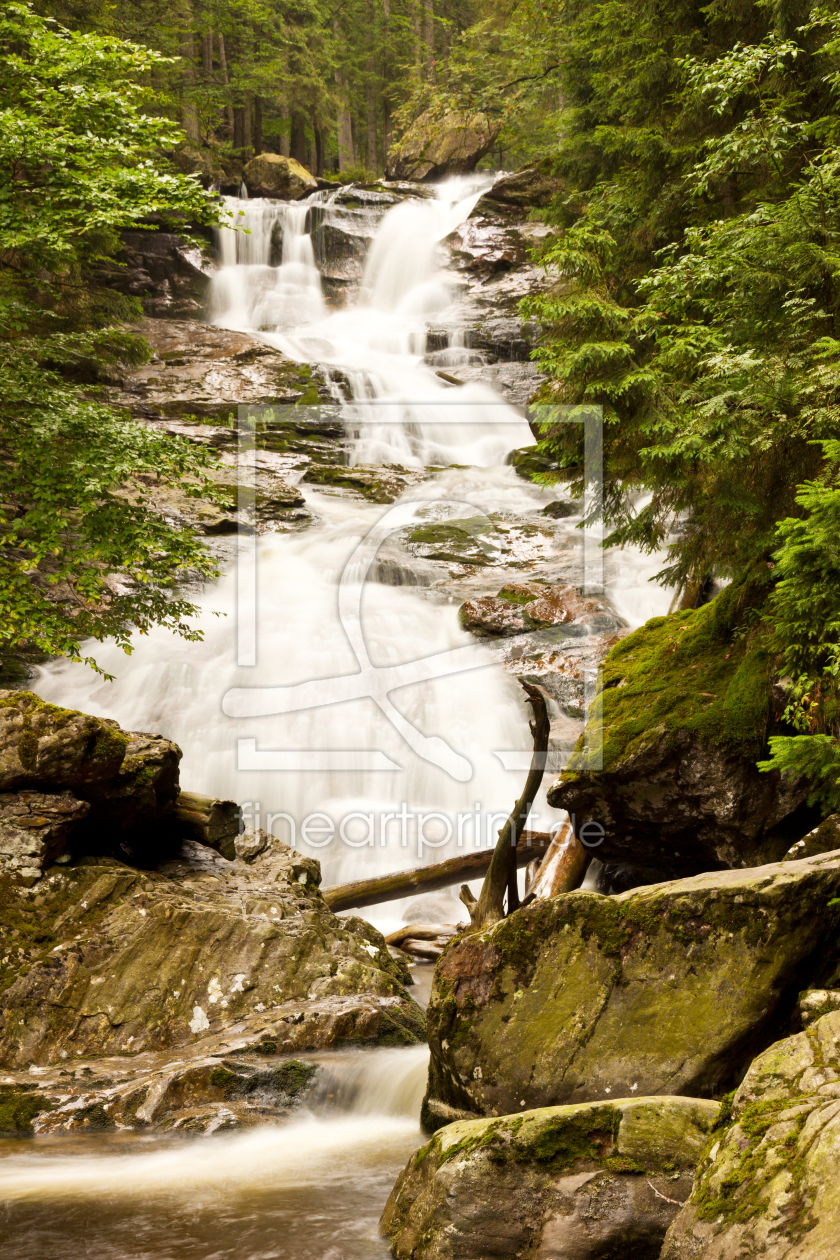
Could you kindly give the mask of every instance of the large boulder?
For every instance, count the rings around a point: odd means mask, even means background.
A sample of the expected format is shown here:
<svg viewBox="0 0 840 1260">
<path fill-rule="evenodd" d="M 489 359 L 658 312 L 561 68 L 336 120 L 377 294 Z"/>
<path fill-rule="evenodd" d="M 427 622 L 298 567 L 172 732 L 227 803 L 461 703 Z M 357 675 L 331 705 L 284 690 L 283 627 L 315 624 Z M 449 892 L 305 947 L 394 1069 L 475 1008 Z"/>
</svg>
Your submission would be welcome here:
<svg viewBox="0 0 840 1260">
<path fill-rule="evenodd" d="M 732 586 L 702 608 L 653 619 L 614 646 L 605 660 L 597 696 L 590 710 L 587 739 L 546 793 L 550 805 L 570 812 L 577 830 L 587 822 L 597 822 L 603 831 L 600 860 L 663 868 L 677 876 L 726 867 L 753 866 L 780 860 L 794 842 L 817 821 L 806 808 L 807 784 L 756 769 L 786 701 L 774 695 L 771 652 L 749 623 L 752 596 L 749 588 Z"/>
<path fill-rule="evenodd" d="M 840 1147 L 840 1012 L 835 1011 L 818 1020 L 812 1027 L 771 1047 L 753 1063 L 733 1099 L 725 1102 L 717 1129 L 701 1163 L 692 1195 L 670 1229 L 662 1251 L 662 1260 L 734 1260 L 748 1256 L 771 1260 L 833 1260 L 840 1252 L 840 1198 L 837 1175 L 837 1152 Z"/>
<path fill-rule="evenodd" d="M 258 1046 L 266 1054 L 292 1053 L 339 1044 L 412 1044 L 422 1039 L 421 1013 L 403 989 L 402 974 L 379 933 L 359 919 L 337 919 L 322 900 L 319 865 L 264 833 L 262 850 L 228 862 L 210 850 L 188 842 L 181 857 L 146 873 L 112 860 L 56 868 L 33 890 L 0 883 L 0 907 L 10 946 L 4 958 L 0 1002 L 0 1068 L 28 1070 L 31 1065 L 59 1065 L 69 1059 L 177 1050 L 191 1057 Z"/>
<path fill-rule="evenodd" d="M 489 199 L 523 209 L 546 206 L 564 191 L 564 184 L 554 172 L 551 158 L 546 158 L 527 165 L 514 172 L 501 175 L 487 195 Z"/>
<path fill-rule="evenodd" d="M 117 723 L 50 704 L 29 691 L 0 691 L 0 871 L 30 884 L 48 865 L 66 853 L 114 852 L 146 861 L 155 859 L 165 844 L 179 791 L 180 748 L 161 735 L 121 731 Z"/>
<path fill-rule="evenodd" d="M 696 1099 L 670 1097 L 623 1099 L 608 1103 L 546 1108 L 493 1120 L 462 1121 L 447 1126 L 411 1158 L 391 1193 L 381 1221 L 398 1260 L 483 1260 L 487 1257 L 568 1257 L 574 1260 L 601 1260 L 608 1256 L 656 1257 L 667 1227 L 691 1188 L 693 1170 L 705 1147 L 719 1105 Z"/>
<path fill-rule="evenodd" d="M 387 178 L 393 180 L 433 181 L 449 175 L 472 172 L 481 158 L 490 151 L 499 133 L 500 125 L 481 113 L 470 114 L 459 111 L 452 111 L 439 118 L 427 112 L 417 118 L 402 138 L 388 153 L 386 171 Z"/>
<path fill-rule="evenodd" d="M 432 1056 L 424 1120 L 431 1129 L 461 1116 L 507 1114 L 521 1109 L 634 1095 L 679 1094 L 714 1098 L 737 1085 L 750 1060 L 784 1030 L 801 988 L 823 988 L 837 962 L 836 912 L 830 903 L 840 889 L 840 854 L 753 869 L 716 872 L 677 882 L 660 884 L 610 897 L 581 890 L 534 903 L 482 933 L 462 937 L 449 946 L 438 963 L 426 1021 Z"/>
<path fill-rule="evenodd" d="M 250 196 L 270 198 L 282 200 L 298 200 L 316 191 L 318 187 L 317 181 L 308 170 L 293 158 L 271 153 L 264 153 L 248 161 L 243 171 L 243 180 Z"/>
</svg>

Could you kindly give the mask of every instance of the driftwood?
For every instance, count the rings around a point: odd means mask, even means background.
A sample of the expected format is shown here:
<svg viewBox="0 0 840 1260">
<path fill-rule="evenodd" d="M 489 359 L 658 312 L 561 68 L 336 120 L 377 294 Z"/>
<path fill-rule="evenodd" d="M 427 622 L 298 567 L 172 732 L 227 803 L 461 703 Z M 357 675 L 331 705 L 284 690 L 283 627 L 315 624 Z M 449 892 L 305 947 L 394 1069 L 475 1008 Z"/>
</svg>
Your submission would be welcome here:
<svg viewBox="0 0 840 1260">
<path fill-rule="evenodd" d="M 460 929 L 460 925 L 448 924 L 407 924 L 385 937 L 386 944 L 391 946 L 398 947 L 405 941 L 409 939 L 420 940 L 437 940 L 438 938 L 454 936 Z"/>
<path fill-rule="evenodd" d="M 442 862 L 323 889 L 322 893 L 329 907 L 334 911 L 364 907 L 401 898 L 414 893 L 432 892 L 484 876 L 488 871 L 495 849 L 483 849 L 449 859 Z M 546 832 L 523 832 L 516 850 L 517 866 L 526 866 L 536 853 L 546 852 L 552 839 Z"/>
<path fill-rule="evenodd" d="M 592 856 L 576 837 L 571 825 L 568 821 L 559 828 L 543 858 L 526 892 L 526 901 L 549 898 L 579 888 Z"/>
<path fill-rule="evenodd" d="M 525 786 L 499 836 L 479 898 L 475 899 L 466 885 L 461 888 L 461 898 L 470 913 L 470 931 L 480 931 L 505 918 L 504 895 L 507 890 L 507 909 L 510 914 L 519 906 L 517 875 L 518 862 L 516 857 L 518 842 L 544 774 L 550 731 L 550 725 L 544 696 L 538 687 L 520 679 L 534 711 L 534 720 L 530 725 L 533 741 L 533 755 Z"/>
<path fill-rule="evenodd" d="M 241 808 L 234 802 L 181 791 L 175 805 L 174 814 L 180 830 L 191 839 L 216 850 L 229 860 L 235 859 L 234 841 L 240 832 L 241 822 Z"/>
</svg>

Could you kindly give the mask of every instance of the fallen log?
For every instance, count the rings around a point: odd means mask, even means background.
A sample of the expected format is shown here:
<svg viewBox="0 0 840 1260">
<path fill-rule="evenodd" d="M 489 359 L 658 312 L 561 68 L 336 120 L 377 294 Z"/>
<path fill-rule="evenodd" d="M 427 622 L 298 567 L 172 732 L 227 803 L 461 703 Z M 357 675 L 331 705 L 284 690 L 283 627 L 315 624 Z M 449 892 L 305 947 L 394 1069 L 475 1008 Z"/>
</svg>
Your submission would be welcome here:
<svg viewBox="0 0 840 1260">
<path fill-rule="evenodd" d="M 494 850 L 489 848 L 449 859 L 443 862 L 332 887 L 322 890 L 326 902 L 333 911 L 364 907 L 402 898 L 413 893 L 434 891 L 483 877 L 489 869 Z M 517 866 L 526 866 L 537 853 L 545 852 L 552 840 L 548 833 L 526 831 L 522 833 L 516 849 Z"/>
<path fill-rule="evenodd" d="M 526 893 L 526 901 L 552 898 L 562 893 L 572 891 L 581 886 L 592 855 L 576 837 L 571 824 L 567 821 L 559 828 L 543 858 Z"/>
<path fill-rule="evenodd" d="M 199 794 L 181 791 L 175 804 L 174 815 L 179 828 L 187 837 L 216 850 L 229 860 L 235 859 L 234 842 L 241 830 L 241 809 L 237 803 L 227 800 L 221 800 Z"/>
<path fill-rule="evenodd" d="M 407 939 L 423 940 L 435 940 L 440 937 L 452 937 L 460 930 L 460 925 L 450 924 L 407 924 L 385 937 L 386 945 L 398 947 Z"/>
</svg>

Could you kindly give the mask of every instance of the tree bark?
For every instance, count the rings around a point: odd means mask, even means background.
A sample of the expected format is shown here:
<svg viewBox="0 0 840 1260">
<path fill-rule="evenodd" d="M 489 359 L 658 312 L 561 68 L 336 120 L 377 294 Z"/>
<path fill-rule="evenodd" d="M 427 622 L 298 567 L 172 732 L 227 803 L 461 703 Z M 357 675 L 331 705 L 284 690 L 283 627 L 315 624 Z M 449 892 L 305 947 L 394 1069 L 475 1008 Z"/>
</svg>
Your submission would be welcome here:
<svg viewBox="0 0 840 1260">
<path fill-rule="evenodd" d="M 255 95 L 253 105 L 253 141 L 254 155 L 257 156 L 262 153 L 262 132 L 263 126 L 262 103 L 262 99 L 259 95 Z"/>
<path fill-rule="evenodd" d="M 427 81 L 433 84 L 436 80 L 435 63 L 435 21 L 434 0 L 425 0 L 424 23 L 425 67 Z"/>
<path fill-rule="evenodd" d="M 305 120 L 301 113 L 293 112 L 291 116 L 290 156 L 305 167 L 306 161 L 306 143 Z"/>
<path fill-rule="evenodd" d="M 336 911 L 351 908 L 359 908 L 401 898 L 417 891 L 428 892 L 454 886 L 460 882 L 480 878 L 489 868 L 495 850 L 486 849 L 449 859 L 443 862 L 323 889 L 322 893 L 330 908 Z M 517 866 L 526 866 L 537 853 L 546 852 L 550 843 L 549 833 L 523 832 L 516 850 Z"/>
<path fill-rule="evenodd" d="M 543 778 L 550 731 L 550 725 L 544 697 L 538 687 L 520 679 L 534 711 L 534 721 L 530 723 L 534 746 L 531 765 L 523 791 L 500 834 L 492 856 L 491 863 L 478 900 L 473 899 L 466 886 L 462 891 L 462 898 L 470 913 L 471 921 L 470 932 L 481 931 L 504 918 L 504 894 L 508 892 L 508 913 L 518 907 L 519 900 L 516 886 L 517 844 L 526 822 L 532 804 Z"/>
<path fill-rule="evenodd" d="M 190 3 L 183 3 L 182 14 L 185 25 L 181 35 L 180 48 L 182 60 L 182 127 L 188 139 L 195 144 L 200 144 L 200 129 L 199 116 L 192 95 L 195 84 L 196 67 L 195 62 L 196 54 L 192 7 Z"/>
<path fill-rule="evenodd" d="M 220 64 L 223 82 L 226 89 L 230 86 L 225 44 L 223 35 L 220 31 L 218 39 Z M 228 102 L 225 107 L 225 111 L 227 123 L 231 130 L 231 137 L 233 136 L 234 120 L 234 113 L 232 105 Z"/>
<path fill-rule="evenodd" d="M 213 72 L 213 62 L 214 42 L 212 28 L 201 36 L 202 68 L 205 79 L 210 79 Z"/>
<path fill-rule="evenodd" d="M 547 899 L 578 888 L 584 879 L 592 855 L 576 837 L 571 825 L 568 821 L 559 828 L 543 858 L 527 892 L 526 900 Z"/>
<path fill-rule="evenodd" d="M 235 856 L 233 843 L 241 828 L 241 809 L 234 801 L 220 800 L 198 794 L 181 791 L 175 805 L 175 818 L 179 827 L 188 837 L 216 850 L 231 861 Z"/>
</svg>

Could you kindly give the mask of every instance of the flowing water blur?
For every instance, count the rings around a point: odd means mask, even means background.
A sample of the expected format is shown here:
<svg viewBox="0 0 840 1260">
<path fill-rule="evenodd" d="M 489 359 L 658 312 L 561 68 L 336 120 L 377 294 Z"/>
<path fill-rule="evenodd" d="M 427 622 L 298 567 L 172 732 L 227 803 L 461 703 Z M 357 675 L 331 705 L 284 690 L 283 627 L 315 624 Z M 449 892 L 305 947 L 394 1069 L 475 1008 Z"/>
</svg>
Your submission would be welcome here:
<svg viewBox="0 0 840 1260">
<path fill-rule="evenodd" d="M 423 1048 L 334 1052 L 319 1077 L 319 1093 L 306 1114 L 285 1126 L 268 1126 L 189 1141 L 131 1135 L 101 1135 L 0 1142 L 0 1252 L 5 1260 L 63 1260 L 79 1256 L 99 1260 L 377 1260 L 389 1254 L 376 1225 L 397 1173 L 422 1140 L 418 1120 L 429 1052 Z"/>
</svg>

